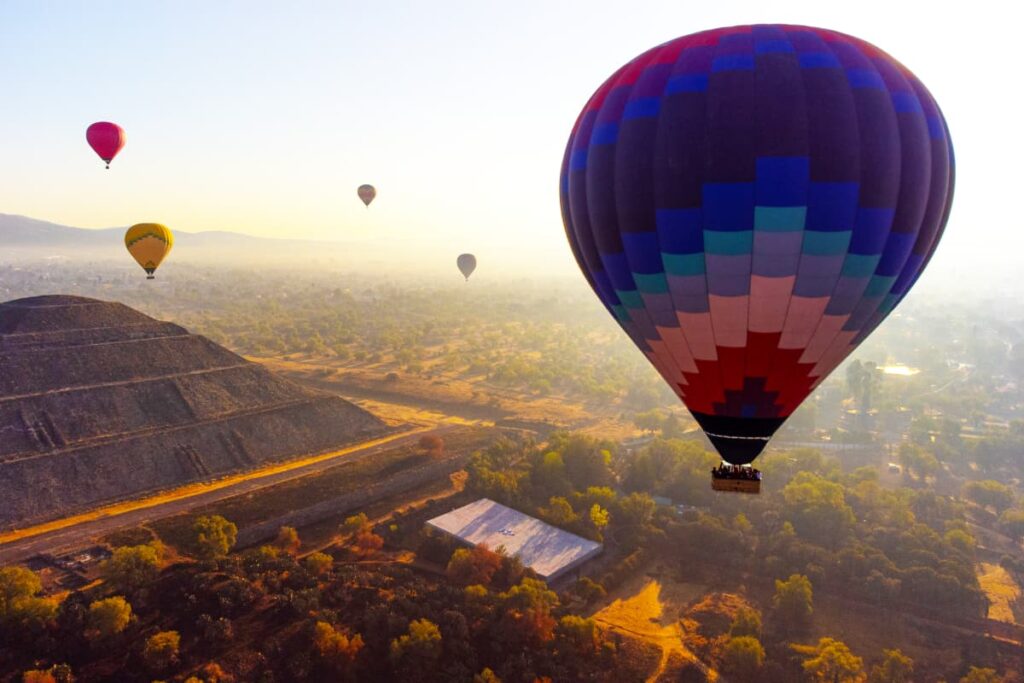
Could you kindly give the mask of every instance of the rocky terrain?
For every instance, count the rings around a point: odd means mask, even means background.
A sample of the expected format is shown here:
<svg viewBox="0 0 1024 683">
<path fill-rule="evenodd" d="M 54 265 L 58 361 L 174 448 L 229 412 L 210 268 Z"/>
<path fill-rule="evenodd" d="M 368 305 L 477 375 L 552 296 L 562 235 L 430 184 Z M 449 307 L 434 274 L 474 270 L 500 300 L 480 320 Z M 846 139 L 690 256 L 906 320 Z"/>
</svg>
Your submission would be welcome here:
<svg viewBox="0 0 1024 683">
<path fill-rule="evenodd" d="M 338 447 L 386 431 L 385 425 L 373 415 L 337 397 L 298 386 L 177 325 L 156 320 L 121 304 L 71 296 L 42 296 L 0 303 L 0 500 L 0 529 L 58 517 L 104 503 Z"/>
</svg>

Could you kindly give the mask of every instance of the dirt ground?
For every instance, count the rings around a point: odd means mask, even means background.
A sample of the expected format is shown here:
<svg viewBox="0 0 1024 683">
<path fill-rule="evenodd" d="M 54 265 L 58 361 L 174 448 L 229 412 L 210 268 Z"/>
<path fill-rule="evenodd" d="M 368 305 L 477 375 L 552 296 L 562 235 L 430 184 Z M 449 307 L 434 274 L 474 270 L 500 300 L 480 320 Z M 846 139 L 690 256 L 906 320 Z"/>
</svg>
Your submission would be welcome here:
<svg viewBox="0 0 1024 683">
<path fill-rule="evenodd" d="M 658 647 L 661 651 L 661 658 L 657 668 L 647 679 L 648 683 L 656 682 L 670 663 L 681 659 L 695 662 L 701 667 L 712 681 L 719 679 L 716 671 L 705 667 L 696 656 L 684 646 L 678 616 L 681 610 L 705 594 L 706 587 L 698 584 L 675 581 L 667 577 L 668 572 L 652 567 L 649 571 L 640 573 L 608 596 L 605 606 L 592 615 L 600 626 Z M 660 578 L 651 578 L 652 569 Z"/>
</svg>

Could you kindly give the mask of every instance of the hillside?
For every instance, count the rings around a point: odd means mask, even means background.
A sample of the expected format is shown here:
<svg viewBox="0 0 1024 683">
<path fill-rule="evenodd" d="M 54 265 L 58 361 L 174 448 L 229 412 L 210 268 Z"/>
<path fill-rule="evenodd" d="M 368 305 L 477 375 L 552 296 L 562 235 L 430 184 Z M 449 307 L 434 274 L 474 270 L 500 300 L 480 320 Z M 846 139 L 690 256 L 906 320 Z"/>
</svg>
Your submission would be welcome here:
<svg viewBox="0 0 1024 683">
<path fill-rule="evenodd" d="M 324 450 L 384 432 L 386 426 L 373 415 L 337 397 L 302 388 L 177 325 L 156 320 L 121 304 L 71 296 L 45 296 L 0 303 L 0 499 L 0 528 L 47 520 L 103 503 Z"/>
</svg>

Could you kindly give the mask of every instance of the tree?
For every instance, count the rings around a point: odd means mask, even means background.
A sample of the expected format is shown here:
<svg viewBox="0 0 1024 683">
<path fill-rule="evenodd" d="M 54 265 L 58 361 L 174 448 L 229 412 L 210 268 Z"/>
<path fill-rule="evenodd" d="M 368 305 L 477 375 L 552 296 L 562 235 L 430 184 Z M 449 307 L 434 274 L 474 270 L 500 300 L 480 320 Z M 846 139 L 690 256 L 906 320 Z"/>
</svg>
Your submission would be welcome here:
<svg viewBox="0 0 1024 683">
<path fill-rule="evenodd" d="M 535 609 L 549 612 L 559 604 L 558 596 L 555 592 L 550 590 L 544 581 L 530 578 L 523 578 L 521 582 L 505 593 L 501 594 L 501 598 L 505 600 L 510 606 L 519 609 Z"/>
<path fill-rule="evenodd" d="M 370 526 L 369 519 L 365 513 L 360 513 L 348 517 L 344 520 L 341 531 L 345 535 L 350 536 L 355 534 Z"/>
<path fill-rule="evenodd" d="M 101 575 L 105 581 L 118 590 L 131 593 L 150 584 L 158 576 L 160 557 L 157 548 L 151 545 L 116 547 L 111 557 L 101 565 Z"/>
<path fill-rule="evenodd" d="M 384 538 L 373 532 L 371 527 L 367 526 L 362 530 L 355 534 L 351 541 L 351 544 L 361 556 L 371 556 L 382 548 L 384 544 Z"/>
<path fill-rule="evenodd" d="M 591 507 L 589 513 L 589 519 L 594 529 L 600 533 L 610 522 L 610 513 L 595 502 Z"/>
<path fill-rule="evenodd" d="M 282 526 L 279 531 L 273 545 L 283 552 L 293 557 L 297 555 L 301 544 L 297 530 L 289 526 Z"/>
<path fill-rule="evenodd" d="M 66 664 L 56 664 L 45 670 L 31 670 L 25 671 L 22 675 L 22 683 L 73 683 L 75 679 L 71 667 Z"/>
<path fill-rule="evenodd" d="M 658 409 L 653 409 L 648 411 L 636 413 L 633 418 L 634 424 L 639 428 L 647 432 L 655 432 L 661 428 L 664 422 L 665 418 Z"/>
<path fill-rule="evenodd" d="M 42 588 L 41 579 L 33 572 L 20 566 L 0 567 L 0 626 L 4 626 L 9 632 L 28 637 L 42 630 L 54 617 L 57 611 L 57 602 L 54 598 L 36 597 Z"/>
<path fill-rule="evenodd" d="M 575 615 L 566 615 L 559 620 L 557 628 L 557 636 L 580 656 L 591 655 L 596 652 L 599 643 L 597 623 L 591 618 L 586 618 Z"/>
<path fill-rule="evenodd" d="M 756 610 L 750 607 L 743 606 L 738 609 L 730 627 L 729 634 L 731 638 L 747 636 L 760 639 L 762 626 L 761 614 Z"/>
<path fill-rule="evenodd" d="M 999 522 L 1002 529 L 1009 535 L 1019 540 L 1024 536 L 1024 509 L 1010 509 L 1005 511 L 1000 515 Z"/>
<path fill-rule="evenodd" d="M 803 662 L 803 669 L 813 681 L 824 683 L 858 683 L 863 680 L 863 660 L 853 654 L 845 643 L 825 636 L 819 640 L 817 646 L 794 646 L 795 650 L 811 656 Z"/>
<path fill-rule="evenodd" d="M 546 519 L 550 524 L 561 527 L 570 527 L 578 522 L 579 518 L 566 498 L 562 497 L 554 497 L 550 498 L 548 507 L 540 510 L 540 515 Z"/>
<path fill-rule="evenodd" d="M 944 535 L 944 540 L 951 546 L 960 552 L 969 556 L 973 554 L 975 549 L 975 539 L 968 533 L 962 529 L 955 528 L 947 531 Z"/>
<path fill-rule="evenodd" d="M 722 672 L 729 674 L 730 680 L 735 680 L 741 682 L 756 681 L 765 660 L 765 651 L 757 638 L 750 636 L 731 637 L 724 649 L 722 663 Z"/>
<path fill-rule="evenodd" d="M 922 479 L 934 476 L 940 471 L 940 464 L 934 455 L 920 446 L 912 443 L 902 443 L 898 451 L 898 459 L 907 474 L 912 472 Z"/>
<path fill-rule="evenodd" d="M 226 556 L 237 541 L 237 526 L 220 515 L 198 517 L 192 527 L 196 538 L 194 542 L 197 556 L 203 559 L 214 559 Z"/>
<path fill-rule="evenodd" d="M 620 499 L 618 504 L 623 523 L 642 526 L 649 524 L 653 518 L 657 506 L 653 498 L 647 493 L 636 492 L 624 497 Z"/>
<path fill-rule="evenodd" d="M 57 683 L 57 680 L 49 670 L 26 670 L 22 675 L 22 683 Z"/>
<path fill-rule="evenodd" d="M 1001 514 L 1013 505 L 1015 497 L 1012 488 L 999 482 L 991 480 L 971 481 L 964 485 L 962 493 L 964 497 L 983 507 L 993 507 L 997 514 Z"/>
<path fill-rule="evenodd" d="M 561 454 L 556 451 L 547 451 L 535 458 L 531 468 L 530 477 L 532 484 L 542 491 L 560 495 L 571 493 L 571 485 L 567 477 L 565 464 Z"/>
<path fill-rule="evenodd" d="M 159 631 L 147 639 L 143 650 L 143 658 L 149 668 L 155 671 L 161 671 L 175 664 L 178 658 L 180 643 L 180 636 L 177 631 L 169 630 L 167 631 Z"/>
<path fill-rule="evenodd" d="M 125 630 L 132 618 L 132 607 L 121 595 L 108 598 L 95 601 L 90 604 L 87 618 L 88 636 L 98 640 L 108 638 Z"/>
<path fill-rule="evenodd" d="M 34 596 L 42 590 L 42 583 L 38 576 L 30 570 L 16 565 L 0 568 L 0 618 L 5 618 L 18 600 Z"/>
<path fill-rule="evenodd" d="M 440 436 L 429 434 L 421 437 L 418 442 L 419 449 L 425 456 L 433 458 L 438 458 L 444 453 L 444 441 Z"/>
<path fill-rule="evenodd" d="M 313 644 L 319 655 L 333 666 L 340 668 L 345 668 L 351 665 L 364 646 L 363 639 L 359 633 L 351 637 L 338 631 L 329 623 L 319 620 L 314 627 Z"/>
<path fill-rule="evenodd" d="M 234 640 L 234 627 L 232 621 L 224 617 L 215 618 L 208 614 L 202 614 L 197 621 L 197 630 L 200 637 L 206 645 L 216 648 L 229 645 Z"/>
<path fill-rule="evenodd" d="M 607 593 L 604 587 L 590 578 L 584 576 L 578 580 L 574 589 L 577 595 L 588 604 L 590 604 L 605 597 Z"/>
<path fill-rule="evenodd" d="M 807 576 L 793 573 L 787 580 L 776 580 L 773 602 L 775 612 L 782 624 L 783 630 L 787 632 L 802 632 L 808 628 L 813 611 L 813 592 L 811 583 Z"/>
<path fill-rule="evenodd" d="M 329 572 L 333 565 L 333 557 L 322 552 L 314 552 L 307 556 L 303 561 L 306 568 L 312 575 L 320 577 Z"/>
<path fill-rule="evenodd" d="M 733 520 L 733 527 L 742 534 L 747 535 L 753 532 L 753 526 L 745 514 L 741 512 L 736 514 Z"/>
<path fill-rule="evenodd" d="M 230 683 L 235 680 L 231 675 L 224 672 L 220 665 L 214 662 L 209 662 L 203 666 L 200 670 L 201 677 L 191 677 L 186 679 L 185 683 Z"/>
<path fill-rule="evenodd" d="M 474 675 L 473 683 L 502 683 L 501 679 L 489 668 L 485 668 L 478 674 Z"/>
<path fill-rule="evenodd" d="M 913 683 L 913 660 L 906 656 L 898 649 L 884 649 L 882 662 L 873 666 L 868 681 L 870 683 Z"/>
<path fill-rule="evenodd" d="M 617 505 L 617 494 L 610 486 L 592 486 L 587 488 L 585 492 L 574 495 L 574 501 L 581 507 L 585 508 L 594 504 L 599 504 L 602 508 L 611 509 Z"/>
<path fill-rule="evenodd" d="M 502 562 L 502 557 L 498 554 L 491 551 L 485 545 L 481 544 L 471 549 L 460 548 L 454 552 L 446 568 L 446 574 L 450 580 L 460 586 L 477 585 L 489 586 L 494 575 L 500 567 Z"/>
<path fill-rule="evenodd" d="M 406 665 L 416 667 L 421 665 L 428 666 L 437 662 L 442 652 L 442 638 L 441 633 L 437 625 L 428 619 L 418 619 L 409 623 L 408 633 L 392 640 L 390 646 L 390 658 L 397 666 Z"/>
<path fill-rule="evenodd" d="M 982 668 L 971 666 L 968 674 L 961 678 L 959 683 L 1000 683 L 1001 678 L 993 668 Z"/>
<path fill-rule="evenodd" d="M 576 490 L 585 490 L 591 486 L 606 486 L 614 481 L 614 476 L 610 467 L 611 461 L 611 454 L 609 450 L 602 448 L 602 444 L 596 440 L 582 435 L 575 435 L 559 438 L 552 434 L 551 441 L 554 444 L 562 440 L 561 447 L 554 449 L 561 452 L 568 478 Z"/>
<path fill-rule="evenodd" d="M 805 471 L 797 474 L 783 489 L 784 513 L 800 535 L 826 547 L 835 547 L 849 534 L 856 520 L 852 510 L 846 502 L 842 485 L 825 479 L 814 473 Z"/>
</svg>

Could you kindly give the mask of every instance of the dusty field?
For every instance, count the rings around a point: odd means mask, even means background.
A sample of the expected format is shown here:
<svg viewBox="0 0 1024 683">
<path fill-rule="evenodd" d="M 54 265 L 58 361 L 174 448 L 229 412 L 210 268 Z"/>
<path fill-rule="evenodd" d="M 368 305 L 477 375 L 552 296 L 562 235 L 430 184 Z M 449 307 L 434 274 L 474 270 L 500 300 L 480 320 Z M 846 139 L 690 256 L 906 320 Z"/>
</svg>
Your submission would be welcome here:
<svg viewBox="0 0 1024 683">
<path fill-rule="evenodd" d="M 677 582 L 667 579 L 652 579 L 642 572 L 610 596 L 611 602 L 592 616 L 603 627 L 658 647 L 662 653 L 657 669 L 646 679 L 652 683 L 657 680 L 671 663 L 675 667 L 680 660 L 697 662 L 704 669 L 698 658 L 684 646 L 678 617 L 680 610 L 703 594 L 705 587 L 695 584 Z M 709 680 L 717 680 L 717 673 L 708 669 Z"/>
<path fill-rule="evenodd" d="M 474 419 L 451 415 L 435 410 L 426 409 L 404 404 L 363 398 L 352 398 L 351 402 L 370 412 L 388 424 L 395 426 L 405 424 L 432 425 L 447 424 L 468 426 L 470 425 L 493 426 L 494 421 L 483 419 Z"/>
</svg>

